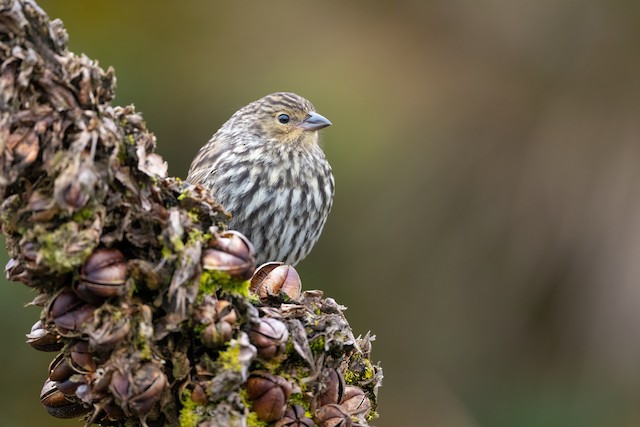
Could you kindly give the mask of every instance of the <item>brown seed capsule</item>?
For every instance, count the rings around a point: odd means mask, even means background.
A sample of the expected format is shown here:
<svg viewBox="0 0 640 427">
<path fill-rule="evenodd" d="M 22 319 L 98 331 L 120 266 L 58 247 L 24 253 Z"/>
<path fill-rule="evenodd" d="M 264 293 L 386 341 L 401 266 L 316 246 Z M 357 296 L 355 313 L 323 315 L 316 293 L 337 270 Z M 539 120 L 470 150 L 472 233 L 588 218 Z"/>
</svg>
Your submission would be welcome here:
<svg viewBox="0 0 640 427">
<path fill-rule="evenodd" d="M 222 322 L 212 323 L 206 326 L 202 334 L 202 342 L 208 347 L 214 348 L 222 345 L 230 340 L 233 336 L 233 330 L 232 326 L 228 323 L 220 321 Z"/>
<path fill-rule="evenodd" d="M 233 336 L 238 317 L 233 305 L 229 301 L 216 299 L 210 295 L 205 295 L 203 302 L 195 308 L 193 316 L 194 320 L 205 326 L 202 335 L 202 340 L 205 345 L 209 347 L 217 347 L 229 341 Z"/>
<path fill-rule="evenodd" d="M 304 408 L 300 405 L 294 405 L 289 407 L 288 407 L 283 417 L 278 421 L 276 423 L 274 427 L 315 427 L 315 423 L 312 420 L 305 416 L 305 412 Z"/>
<path fill-rule="evenodd" d="M 49 379 L 53 381 L 63 381 L 69 379 L 69 377 L 75 373 L 64 354 L 65 353 L 59 353 L 54 359 L 51 363 L 49 367 Z"/>
<path fill-rule="evenodd" d="M 302 287 L 300 277 L 294 267 L 277 262 L 271 262 L 262 265 L 256 271 L 251 279 L 251 288 L 252 292 L 258 295 L 261 300 L 283 293 L 293 300 L 297 300 L 300 296 Z"/>
<path fill-rule="evenodd" d="M 113 347 L 123 342 L 128 333 L 130 332 L 132 319 L 130 315 L 123 315 L 123 313 L 117 310 L 102 310 L 99 317 L 98 315 L 91 324 L 87 325 L 86 332 L 89 337 L 89 343 L 91 348 L 101 352 L 107 352 L 113 349 Z"/>
<path fill-rule="evenodd" d="M 346 386 L 342 400 L 340 403 L 345 410 L 347 412 L 353 415 L 358 415 L 362 414 L 365 418 L 371 407 L 371 402 L 363 390 L 355 386 Z"/>
<path fill-rule="evenodd" d="M 235 325 L 237 321 L 237 314 L 233 305 L 229 301 L 225 300 L 217 300 L 215 304 L 215 308 L 216 318 L 220 321 L 227 323 L 231 325 Z"/>
<path fill-rule="evenodd" d="M 117 399 L 125 414 L 129 414 L 140 417 L 144 417 L 149 414 L 160 399 L 167 384 L 167 378 L 158 366 L 149 362 L 133 372 L 114 371 L 110 386 L 111 391 Z"/>
<path fill-rule="evenodd" d="M 37 350 L 48 352 L 59 351 L 64 345 L 60 340 L 60 335 L 58 334 L 50 328 L 45 327 L 40 320 L 33 325 L 30 333 L 26 335 L 27 339 L 27 343 Z"/>
<path fill-rule="evenodd" d="M 340 405 L 334 404 L 331 404 L 320 407 L 315 413 L 316 420 L 318 421 L 320 427 L 352 427 L 352 422 L 350 417 Z"/>
<path fill-rule="evenodd" d="M 253 401 L 252 409 L 257 415 L 261 419 L 265 421 L 275 421 L 281 419 L 285 411 L 287 401 L 292 391 L 291 385 L 282 377 L 276 376 L 264 371 L 254 371 L 250 375 L 247 381 L 246 389 L 248 398 Z"/>
<path fill-rule="evenodd" d="M 5 267 L 6 277 L 11 281 L 18 281 L 28 286 L 31 286 L 31 275 L 27 268 L 15 258 L 11 258 L 7 263 Z"/>
<path fill-rule="evenodd" d="M 88 257 L 83 266 L 81 272 L 81 282 L 74 284 L 74 291 L 82 298 L 91 302 L 96 302 L 106 298 L 123 295 L 126 291 L 127 267 L 124 256 L 118 249 L 97 249 Z"/>
<path fill-rule="evenodd" d="M 249 334 L 249 338 L 251 342 L 256 348 L 260 357 L 267 360 L 277 356 L 284 352 L 289 335 L 286 325 L 282 322 L 276 319 L 266 317 L 261 319 L 259 323 L 254 324 Z"/>
<path fill-rule="evenodd" d="M 343 399 L 345 388 L 346 387 L 344 378 L 341 372 L 335 369 L 330 369 L 327 374 L 324 391 L 320 392 L 315 398 L 312 405 L 314 409 L 331 404 L 339 404 Z"/>
<path fill-rule="evenodd" d="M 96 368 L 96 364 L 94 356 L 89 347 L 89 343 L 85 341 L 76 341 L 70 348 L 70 363 L 75 372 L 86 373 L 94 372 Z"/>
<path fill-rule="evenodd" d="M 255 268 L 255 260 L 253 256 L 254 250 L 252 245 L 245 236 L 238 232 L 234 231 L 227 231 L 212 242 L 209 249 L 204 250 L 202 258 L 203 266 L 204 270 L 215 270 L 225 272 L 233 277 L 245 280 L 250 278 Z"/>
<path fill-rule="evenodd" d="M 62 336 L 77 333 L 83 323 L 92 318 L 97 307 L 86 302 L 77 297 L 74 293 L 68 290 L 64 290 L 54 298 L 48 310 L 48 317 L 56 326 L 59 332 Z"/>
<path fill-rule="evenodd" d="M 193 389 L 191 396 L 192 401 L 198 404 L 202 405 L 206 405 L 208 401 L 207 395 L 205 390 L 200 384 L 196 384 Z"/>
<path fill-rule="evenodd" d="M 75 400 L 67 398 L 61 391 L 57 389 L 55 382 L 47 380 L 42 388 L 40 396 L 40 401 L 50 415 L 59 418 L 63 418 L 67 419 L 79 417 L 91 411 L 90 407 L 85 406 L 81 403 Z"/>
<path fill-rule="evenodd" d="M 60 381 L 56 382 L 57 389 L 67 396 L 75 397 L 75 393 L 77 389 L 80 385 L 85 383 L 84 379 L 80 375 L 76 375 L 78 378 L 73 377 L 64 381 Z"/>
</svg>

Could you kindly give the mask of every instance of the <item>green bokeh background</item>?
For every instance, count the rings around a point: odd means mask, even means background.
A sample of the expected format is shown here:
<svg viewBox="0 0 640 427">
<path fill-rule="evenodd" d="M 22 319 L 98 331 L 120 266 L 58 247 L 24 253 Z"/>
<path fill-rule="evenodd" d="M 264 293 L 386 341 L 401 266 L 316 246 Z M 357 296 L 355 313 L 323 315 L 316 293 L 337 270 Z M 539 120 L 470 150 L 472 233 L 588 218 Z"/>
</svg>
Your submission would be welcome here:
<svg viewBox="0 0 640 427">
<path fill-rule="evenodd" d="M 40 0 L 39 4 L 53 17 L 62 18 L 69 32 L 71 48 L 116 69 L 118 80 L 117 104 L 135 103 L 158 138 L 158 150 L 169 162 L 171 175 L 185 177 L 190 160 L 211 135 L 237 108 L 272 91 L 288 90 L 309 98 L 335 125 L 323 131 L 323 144 L 338 182 L 334 208 L 319 244 L 299 268 L 305 289 L 319 288 L 348 308 L 347 315 L 356 333 L 375 332 L 373 359 L 382 361 L 386 376 L 381 390 L 378 426 L 479 427 L 634 427 L 640 425 L 640 168 L 640 3 L 634 0 L 459 0 L 218 2 L 199 0 L 181 2 Z M 22 308 L 34 295 L 21 284 L 0 283 L 0 326 L 3 338 L 0 354 L 0 426 L 80 426 L 79 420 L 52 420 L 39 405 L 38 397 L 51 355 L 39 353 L 24 344 L 24 335 L 39 316 L 36 308 Z"/>
</svg>

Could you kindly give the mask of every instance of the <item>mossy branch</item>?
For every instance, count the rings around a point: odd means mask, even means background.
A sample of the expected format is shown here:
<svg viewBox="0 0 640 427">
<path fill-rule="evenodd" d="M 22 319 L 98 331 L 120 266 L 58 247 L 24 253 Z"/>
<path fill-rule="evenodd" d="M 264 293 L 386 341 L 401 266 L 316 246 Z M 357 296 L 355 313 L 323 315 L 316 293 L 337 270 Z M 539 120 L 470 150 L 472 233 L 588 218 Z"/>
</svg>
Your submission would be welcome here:
<svg viewBox="0 0 640 427">
<path fill-rule="evenodd" d="M 52 415 L 65 418 L 85 417 L 87 424 L 127 426 L 144 425 L 216 426 L 277 425 L 365 425 L 376 416 L 377 393 L 383 371 L 370 361 L 371 336 L 354 338 L 340 305 L 317 290 L 300 293 L 300 281 L 293 267 L 269 264 L 255 272 L 251 245 L 238 233 L 225 231 L 228 215 L 202 188 L 166 176 L 166 162 L 155 152 L 155 139 L 134 107 L 112 107 L 115 83 L 114 70 L 102 70 L 95 61 L 67 50 L 67 34 L 59 20 L 51 21 L 32 0 L 0 0 L 0 219 L 11 259 L 6 267 L 7 276 L 39 291 L 33 303 L 44 308 L 27 339 L 37 350 L 57 352 L 41 395 L 41 402 Z"/>
</svg>

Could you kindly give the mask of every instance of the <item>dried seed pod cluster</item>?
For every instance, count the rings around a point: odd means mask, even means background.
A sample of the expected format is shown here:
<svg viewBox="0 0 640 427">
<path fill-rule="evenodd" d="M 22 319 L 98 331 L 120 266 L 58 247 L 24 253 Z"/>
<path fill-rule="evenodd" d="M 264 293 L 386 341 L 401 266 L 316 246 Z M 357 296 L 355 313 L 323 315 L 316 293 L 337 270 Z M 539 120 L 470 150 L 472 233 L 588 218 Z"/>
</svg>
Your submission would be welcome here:
<svg viewBox="0 0 640 427">
<path fill-rule="evenodd" d="M 318 291 L 302 292 L 300 276 L 293 267 L 274 262 L 255 268 L 252 244 L 238 232 L 224 230 L 229 216 L 203 189 L 166 176 L 166 163 L 154 152 L 155 140 L 133 107 L 112 107 L 114 71 L 105 71 L 87 57 L 74 55 L 66 49 L 67 36 L 59 20 L 51 22 L 32 0 L 6 0 L 0 7 L 0 220 L 11 258 L 6 267 L 7 278 L 34 288 L 38 293 L 32 304 L 42 307 L 42 314 L 26 338 L 34 349 L 55 353 L 41 392 L 41 403 L 51 415 L 65 419 L 84 416 L 86 423 L 114 426 L 261 426 L 366 426 L 374 416 L 382 370 L 370 361 L 372 336 L 354 337 L 340 305 Z"/>
</svg>

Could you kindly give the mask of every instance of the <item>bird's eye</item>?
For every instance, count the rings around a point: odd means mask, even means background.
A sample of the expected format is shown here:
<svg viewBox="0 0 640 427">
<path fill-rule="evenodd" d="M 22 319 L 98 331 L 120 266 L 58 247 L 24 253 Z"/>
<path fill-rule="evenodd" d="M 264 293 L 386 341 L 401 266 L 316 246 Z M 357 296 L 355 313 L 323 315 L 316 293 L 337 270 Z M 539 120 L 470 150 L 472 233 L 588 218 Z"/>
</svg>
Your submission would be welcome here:
<svg viewBox="0 0 640 427">
<path fill-rule="evenodd" d="M 290 119 L 289 115 L 285 114 L 279 114 L 277 118 L 280 123 L 285 124 L 289 122 L 290 120 Z"/>
</svg>

